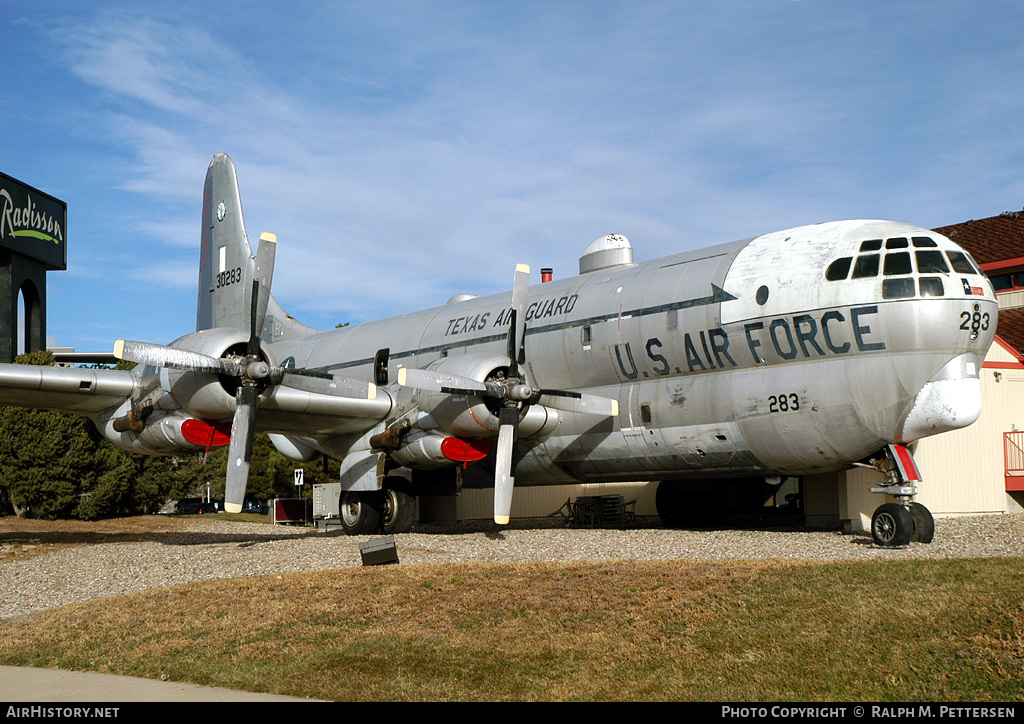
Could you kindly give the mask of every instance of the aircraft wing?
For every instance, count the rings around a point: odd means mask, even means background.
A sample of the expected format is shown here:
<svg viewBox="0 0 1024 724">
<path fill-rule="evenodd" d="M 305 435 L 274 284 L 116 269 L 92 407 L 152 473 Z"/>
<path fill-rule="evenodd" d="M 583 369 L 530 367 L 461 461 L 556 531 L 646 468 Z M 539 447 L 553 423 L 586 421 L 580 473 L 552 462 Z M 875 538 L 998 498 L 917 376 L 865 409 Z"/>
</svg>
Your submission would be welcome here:
<svg viewBox="0 0 1024 724">
<path fill-rule="evenodd" d="M 278 385 L 270 389 L 259 409 L 260 419 L 256 427 L 262 431 L 299 435 L 335 435 L 356 433 L 368 430 L 385 418 L 393 408 L 393 399 L 384 390 L 374 389 L 373 397 L 369 399 L 330 395 Z"/>
<path fill-rule="evenodd" d="M 56 367 L 14 364 L 0 364 L 0 404 L 70 412 L 82 414 L 96 413 L 116 407 L 134 395 L 139 385 L 139 379 L 129 371 L 119 370 Z"/>
</svg>

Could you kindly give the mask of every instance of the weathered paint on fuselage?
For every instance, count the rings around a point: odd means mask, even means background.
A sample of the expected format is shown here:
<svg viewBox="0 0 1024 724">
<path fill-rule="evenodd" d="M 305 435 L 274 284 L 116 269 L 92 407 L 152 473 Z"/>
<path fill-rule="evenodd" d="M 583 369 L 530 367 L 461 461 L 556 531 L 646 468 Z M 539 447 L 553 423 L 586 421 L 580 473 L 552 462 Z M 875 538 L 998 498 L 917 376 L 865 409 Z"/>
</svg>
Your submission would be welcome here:
<svg viewBox="0 0 1024 724">
<path fill-rule="evenodd" d="M 997 305 L 988 282 L 976 271 L 901 275 L 915 292 L 908 298 L 884 298 L 883 275 L 827 282 L 824 271 L 834 259 L 857 258 L 863 240 L 927 237 L 941 250 L 962 252 L 952 241 L 924 229 L 890 222 L 852 221 L 809 226 L 532 286 L 527 316 L 526 374 L 535 387 L 583 390 L 620 400 L 620 415 L 613 419 L 561 413 L 555 430 L 539 440 L 523 439 L 515 484 L 809 473 L 841 468 L 892 442 L 903 442 L 968 424 L 978 416 L 978 371 L 996 328 Z M 389 347 L 391 380 L 400 366 L 421 367 L 459 355 L 504 354 L 510 297 L 506 292 L 270 345 L 276 361 L 371 380 L 374 352 Z M 942 296 L 921 297 L 917 285 L 921 276 L 941 279 Z M 403 394 L 393 384 L 381 392 L 398 398 Z M 489 484 L 485 463 L 480 463 L 482 484 Z"/>
</svg>

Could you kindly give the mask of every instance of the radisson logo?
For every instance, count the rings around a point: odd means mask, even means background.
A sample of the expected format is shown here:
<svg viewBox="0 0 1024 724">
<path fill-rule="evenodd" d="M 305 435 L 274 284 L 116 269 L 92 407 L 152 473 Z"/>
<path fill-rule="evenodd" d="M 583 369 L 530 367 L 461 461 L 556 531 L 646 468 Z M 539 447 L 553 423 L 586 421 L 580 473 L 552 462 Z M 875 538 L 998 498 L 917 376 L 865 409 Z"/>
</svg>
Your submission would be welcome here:
<svg viewBox="0 0 1024 724">
<path fill-rule="evenodd" d="M 26 195 L 26 201 L 24 205 L 16 206 L 9 192 L 4 188 L 0 188 L 0 196 L 3 206 L 0 216 L 0 240 L 9 236 L 34 238 L 47 242 L 58 244 L 64 239 L 64 233 L 59 221 L 50 215 L 38 209 L 30 195 Z"/>
</svg>

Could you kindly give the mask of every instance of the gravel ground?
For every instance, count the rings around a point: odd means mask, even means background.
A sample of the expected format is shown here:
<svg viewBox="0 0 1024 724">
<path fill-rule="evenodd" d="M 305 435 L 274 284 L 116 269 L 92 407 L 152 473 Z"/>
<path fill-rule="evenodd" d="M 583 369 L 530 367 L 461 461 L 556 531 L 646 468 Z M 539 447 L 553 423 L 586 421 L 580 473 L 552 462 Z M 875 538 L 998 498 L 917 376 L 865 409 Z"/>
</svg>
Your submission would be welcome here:
<svg viewBox="0 0 1024 724">
<path fill-rule="evenodd" d="M 214 579 L 361 566 L 359 543 L 374 537 L 349 537 L 337 532 L 319 532 L 309 528 L 197 519 L 170 519 L 155 516 L 94 524 L 0 519 L 0 619 L 82 601 L 156 587 Z M 967 557 L 1024 556 L 1024 514 L 959 517 L 936 520 L 935 542 L 894 550 L 875 547 L 869 534 L 793 529 L 668 530 L 654 520 L 642 520 L 628 530 L 571 530 L 548 521 L 522 521 L 500 530 L 491 523 L 466 523 L 455 526 L 418 526 L 412 533 L 396 536 L 396 549 L 402 564 L 475 561 L 512 563 L 548 561 L 742 559 L 800 561 L 938 559 Z"/>
</svg>

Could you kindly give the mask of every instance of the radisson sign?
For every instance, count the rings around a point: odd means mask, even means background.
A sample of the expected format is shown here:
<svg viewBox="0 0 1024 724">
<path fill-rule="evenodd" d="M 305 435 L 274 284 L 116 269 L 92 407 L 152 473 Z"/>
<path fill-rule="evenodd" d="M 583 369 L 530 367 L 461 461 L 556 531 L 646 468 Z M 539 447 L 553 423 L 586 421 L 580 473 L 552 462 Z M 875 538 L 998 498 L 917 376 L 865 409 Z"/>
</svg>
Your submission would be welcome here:
<svg viewBox="0 0 1024 724">
<path fill-rule="evenodd" d="M 0 245 L 12 251 L 43 263 L 50 270 L 65 270 L 67 266 L 66 248 L 67 204 L 0 172 Z"/>
</svg>

